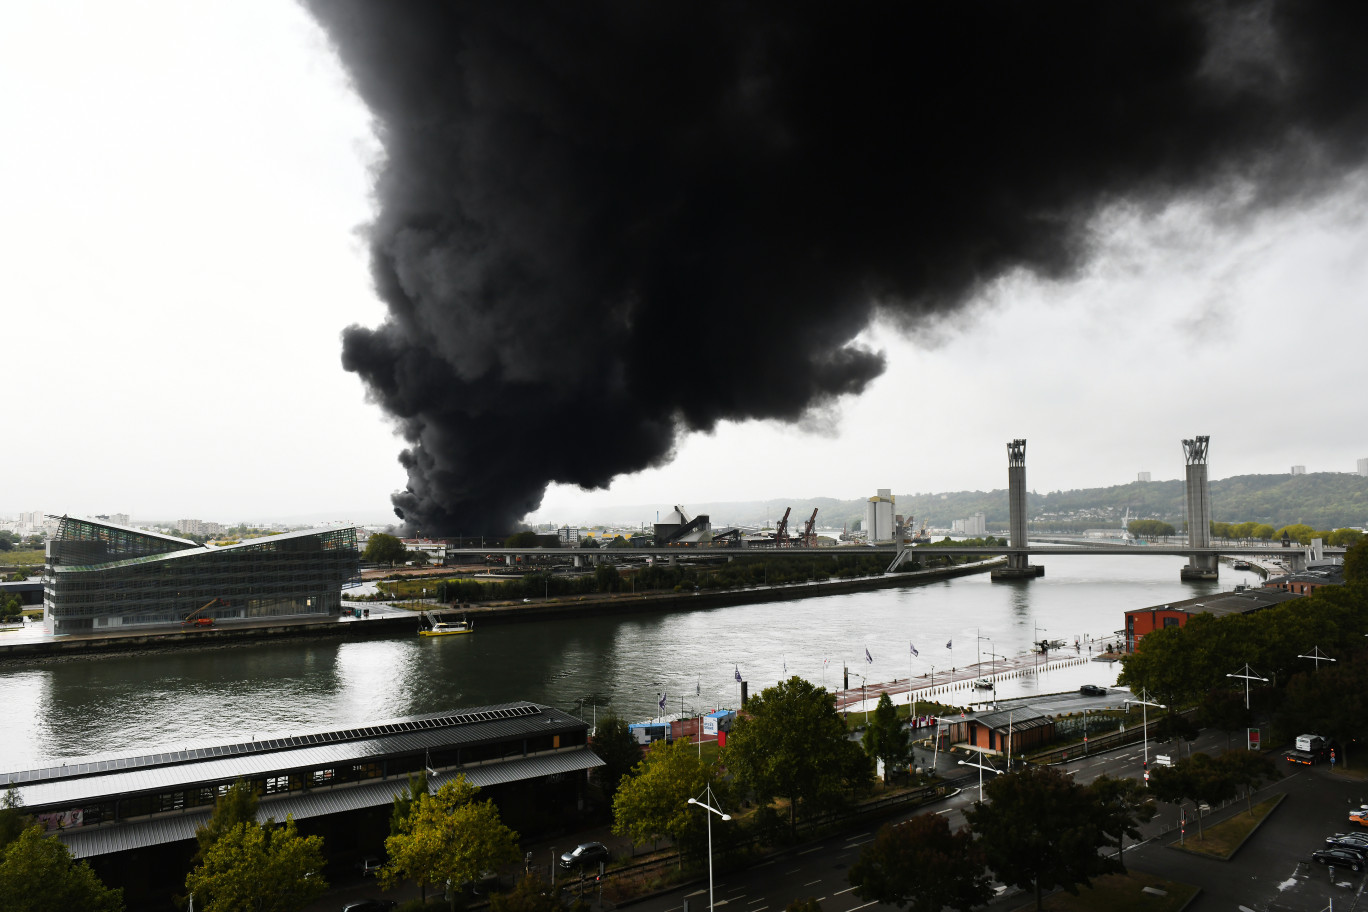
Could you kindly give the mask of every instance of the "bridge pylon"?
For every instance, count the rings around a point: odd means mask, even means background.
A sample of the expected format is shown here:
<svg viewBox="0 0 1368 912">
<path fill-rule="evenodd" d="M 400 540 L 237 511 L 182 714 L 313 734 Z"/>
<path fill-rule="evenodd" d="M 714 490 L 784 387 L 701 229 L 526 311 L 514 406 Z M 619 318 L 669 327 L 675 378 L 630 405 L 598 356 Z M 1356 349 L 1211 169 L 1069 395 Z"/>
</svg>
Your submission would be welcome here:
<svg viewBox="0 0 1368 912">
<path fill-rule="evenodd" d="M 1211 510 L 1209 496 L 1207 457 L 1209 441 L 1208 435 L 1182 441 L 1186 464 L 1186 507 L 1188 531 L 1188 545 L 1194 548 L 1211 548 Z M 1218 578 L 1219 561 L 1216 555 L 1192 555 L 1180 572 L 1180 580 L 1213 580 Z"/>
<path fill-rule="evenodd" d="M 1027 502 L 1025 470 L 1026 439 L 1017 439 L 1007 443 L 1009 462 L 1008 470 L 1009 478 L 1009 547 L 1025 549 L 1028 545 L 1027 536 Z M 991 570 L 990 577 L 993 581 L 1029 579 L 1044 575 L 1044 566 L 1028 564 L 1028 557 L 1024 552 L 1009 554 L 1007 566 Z"/>
</svg>

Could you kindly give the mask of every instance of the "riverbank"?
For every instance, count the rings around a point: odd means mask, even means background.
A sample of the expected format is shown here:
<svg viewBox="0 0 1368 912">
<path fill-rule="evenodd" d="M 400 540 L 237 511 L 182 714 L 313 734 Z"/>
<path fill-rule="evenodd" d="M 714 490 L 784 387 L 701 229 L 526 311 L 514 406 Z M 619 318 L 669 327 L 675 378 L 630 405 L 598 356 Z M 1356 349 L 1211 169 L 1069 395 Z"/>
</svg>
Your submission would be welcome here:
<svg viewBox="0 0 1368 912">
<path fill-rule="evenodd" d="M 191 649 L 217 649 L 300 638 L 374 639 L 416 631 L 418 620 L 415 612 L 377 614 L 373 617 L 299 618 L 268 622 L 240 622 L 207 629 L 184 630 L 178 626 L 82 635 L 55 636 L 25 631 L 23 637 L 0 634 L 0 662 L 43 662 L 102 656 Z M 807 582 L 745 589 L 553 598 L 529 602 L 505 602 L 464 607 L 459 610 L 478 627 L 613 615 L 652 614 L 768 603 L 909 586 L 988 572 L 1006 560 L 1000 558 L 961 565 L 861 578 Z"/>
</svg>

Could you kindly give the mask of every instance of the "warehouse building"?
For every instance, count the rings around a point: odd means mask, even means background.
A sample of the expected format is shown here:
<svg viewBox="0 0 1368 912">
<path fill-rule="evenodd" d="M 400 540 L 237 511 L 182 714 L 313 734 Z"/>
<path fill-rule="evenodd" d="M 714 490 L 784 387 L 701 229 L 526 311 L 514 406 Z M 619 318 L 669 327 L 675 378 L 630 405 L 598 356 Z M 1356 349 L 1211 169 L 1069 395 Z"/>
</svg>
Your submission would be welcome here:
<svg viewBox="0 0 1368 912">
<path fill-rule="evenodd" d="M 427 770 L 430 791 L 462 775 L 498 805 L 504 822 L 527 837 L 562 828 L 583 806 L 588 771 L 604 764 L 587 745 L 587 723 L 555 708 L 524 701 L 402 718 L 366 726 L 122 756 L 76 760 L 45 768 L 0 774 L 17 790 L 23 809 L 67 845 L 75 857 L 88 859 L 107 882 L 124 886 L 130 905 L 171 893 L 183 883 L 196 847 L 195 830 L 207 822 L 216 799 L 238 780 L 246 780 L 260 795 L 257 821 L 294 819 L 303 835 L 322 835 L 330 867 L 344 869 L 363 856 L 381 854 L 395 796 L 407 789 L 410 776 Z"/>
</svg>

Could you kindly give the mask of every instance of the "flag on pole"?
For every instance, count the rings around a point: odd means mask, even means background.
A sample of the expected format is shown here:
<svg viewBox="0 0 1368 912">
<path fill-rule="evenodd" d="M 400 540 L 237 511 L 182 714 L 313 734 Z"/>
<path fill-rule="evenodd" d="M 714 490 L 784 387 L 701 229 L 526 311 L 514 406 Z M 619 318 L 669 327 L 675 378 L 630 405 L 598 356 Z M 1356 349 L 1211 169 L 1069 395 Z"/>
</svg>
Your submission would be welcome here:
<svg viewBox="0 0 1368 912">
<path fill-rule="evenodd" d="M 872 656 L 866 646 L 865 653 L 867 664 L 872 664 Z"/>
<path fill-rule="evenodd" d="M 783 661 L 783 672 L 785 677 L 787 677 L 787 669 L 786 656 Z"/>
<path fill-rule="evenodd" d="M 739 671 L 739 666 L 734 666 L 734 677 L 737 683 L 742 682 L 742 677 Z"/>
<path fill-rule="evenodd" d="M 696 696 L 701 696 L 701 677 L 696 683 Z"/>
<path fill-rule="evenodd" d="M 667 692 L 662 692 L 659 697 L 658 704 L 662 714 L 665 710 L 667 699 Z"/>
<path fill-rule="evenodd" d="M 919 656 L 919 652 L 913 643 L 909 642 L 910 655 L 915 656 Z"/>
<path fill-rule="evenodd" d="M 951 650 L 953 649 L 952 640 L 948 640 L 946 646 L 947 649 Z"/>
</svg>

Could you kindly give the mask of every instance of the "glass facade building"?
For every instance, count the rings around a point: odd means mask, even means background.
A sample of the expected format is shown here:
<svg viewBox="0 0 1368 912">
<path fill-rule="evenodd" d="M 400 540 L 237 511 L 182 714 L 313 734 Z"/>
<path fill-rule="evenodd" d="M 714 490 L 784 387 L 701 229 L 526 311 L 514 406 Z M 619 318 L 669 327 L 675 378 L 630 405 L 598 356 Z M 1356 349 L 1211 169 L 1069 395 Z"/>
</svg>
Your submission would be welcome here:
<svg viewBox="0 0 1368 912">
<path fill-rule="evenodd" d="M 190 616 L 223 621 L 341 613 L 341 589 L 359 583 L 359 558 L 354 527 L 315 529 L 279 534 L 219 547 L 97 521 L 60 517 L 59 533 L 49 542 L 44 581 L 44 622 L 53 633 L 74 633 L 139 625 L 178 624 Z"/>
</svg>

